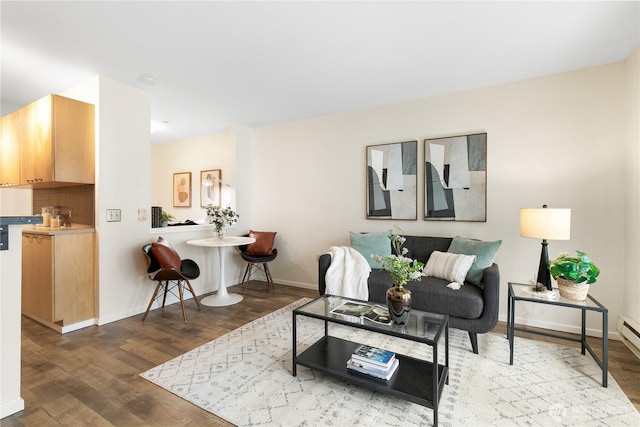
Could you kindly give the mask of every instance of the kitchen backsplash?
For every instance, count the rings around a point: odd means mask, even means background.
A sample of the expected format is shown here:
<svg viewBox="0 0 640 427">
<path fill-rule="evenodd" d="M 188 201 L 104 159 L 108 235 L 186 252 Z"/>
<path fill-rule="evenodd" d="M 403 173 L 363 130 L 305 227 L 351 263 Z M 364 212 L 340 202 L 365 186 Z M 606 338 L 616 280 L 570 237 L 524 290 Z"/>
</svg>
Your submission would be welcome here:
<svg viewBox="0 0 640 427">
<path fill-rule="evenodd" d="M 40 215 L 42 207 L 53 206 L 59 207 L 65 213 L 70 210 L 72 214 L 71 219 L 71 224 L 80 224 L 95 227 L 94 208 L 94 185 L 79 185 L 74 186 L 51 188 L 33 189 L 33 207 L 35 215 Z"/>
</svg>

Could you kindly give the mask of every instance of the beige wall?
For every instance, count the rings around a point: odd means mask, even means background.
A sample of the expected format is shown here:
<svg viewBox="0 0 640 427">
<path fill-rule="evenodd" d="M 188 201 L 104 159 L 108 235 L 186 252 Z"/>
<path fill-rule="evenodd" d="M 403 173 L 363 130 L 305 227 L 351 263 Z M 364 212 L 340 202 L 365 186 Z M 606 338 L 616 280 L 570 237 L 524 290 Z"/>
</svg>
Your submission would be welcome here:
<svg viewBox="0 0 640 427">
<path fill-rule="evenodd" d="M 231 184 L 235 182 L 235 151 L 234 134 L 230 131 L 218 134 L 188 139 L 160 145 L 152 145 L 151 154 L 152 158 L 151 167 L 151 200 L 152 206 L 161 206 L 179 221 L 190 219 L 194 221 L 204 219 L 206 215 L 205 209 L 200 207 L 200 171 L 212 169 L 222 169 L 222 180 Z M 191 172 L 192 176 L 191 192 L 192 196 L 191 207 L 173 207 L 173 194 L 172 190 L 173 174 L 179 172 Z"/>
<path fill-rule="evenodd" d="M 448 95 L 374 109 L 326 116 L 257 129 L 255 133 L 254 160 L 254 185 L 263 188 L 253 194 L 255 227 L 278 231 L 279 258 L 272 266 L 273 276 L 280 282 L 314 286 L 317 282 L 317 256 L 333 245 L 348 244 L 348 231 L 385 231 L 398 223 L 407 234 L 442 236 L 458 235 L 489 240 L 502 239 L 503 244 L 498 256 L 502 279 L 501 318 L 506 319 L 506 291 L 508 281 L 526 282 L 536 275 L 541 242 L 519 237 L 519 208 L 545 205 L 572 208 L 572 240 L 550 242 L 549 250 L 551 258 L 563 251 L 584 250 L 603 268 L 601 277 L 590 293 L 609 308 L 612 320 L 623 312 L 625 232 L 626 161 L 628 148 L 626 130 L 625 63 L 618 63 L 553 76 Z M 488 132 L 487 223 L 365 220 L 365 149 L 368 145 L 419 139 L 419 218 L 423 217 L 424 190 L 423 139 L 429 138 L 478 132 Z M 537 305 L 519 309 L 519 321 L 540 326 L 575 331 L 578 314 Z M 598 330 L 598 322 L 589 325 Z"/>
<path fill-rule="evenodd" d="M 625 63 L 626 73 L 625 86 L 625 92 L 627 96 L 627 114 L 628 122 L 627 129 L 628 133 L 627 138 L 627 191 L 625 195 L 626 206 L 625 237 L 625 270 L 624 281 L 625 285 L 624 300 L 624 314 L 634 320 L 636 324 L 640 324 L 640 286 L 638 278 L 638 265 L 640 265 L 640 122 L 640 46 L 635 51 Z"/>
<path fill-rule="evenodd" d="M 206 210 L 200 206 L 200 170 L 222 169 L 222 180 L 231 187 L 223 187 L 223 201 L 230 200 L 231 206 L 240 216 L 238 223 L 226 229 L 228 235 L 242 235 L 251 229 L 252 205 L 252 159 L 253 129 L 234 124 L 228 131 L 219 134 L 187 139 L 165 144 L 151 145 L 151 200 L 153 206 L 161 206 L 168 212 L 175 216 L 177 221 L 189 219 L 196 221 L 206 219 Z M 160 235 L 167 239 L 183 258 L 193 259 L 200 265 L 201 277 L 191 282 L 196 294 L 200 295 L 218 289 L 220 282 L 219 274 L 220 268 L 216 250 L 187 245 L 185 241 L 212 236 L 212 226 L 185 227 L 154 228 L 150 233 L 153 239 Z M 191 194 L 193 198 L 191 207 L 173 207 L 172 180 L 174 172 L 192 172 Z M 223 281 L 228 287 L 240 283 L 246 264 L 240 257 L 237 250 L 233 248 L 226 251 L 226 256 Z"/>
</svg>

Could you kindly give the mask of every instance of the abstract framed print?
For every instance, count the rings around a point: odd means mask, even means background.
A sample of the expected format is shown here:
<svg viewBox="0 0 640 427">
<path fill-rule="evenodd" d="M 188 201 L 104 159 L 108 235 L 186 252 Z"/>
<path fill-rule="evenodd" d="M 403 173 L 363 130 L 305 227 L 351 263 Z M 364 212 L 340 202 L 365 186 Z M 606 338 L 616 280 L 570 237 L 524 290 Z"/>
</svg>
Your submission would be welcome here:
<svg viewBox="0 0 640 427">
<path fill-rule="evenodd" d="M 404 142 L 367 146 L 366 151 L 367 172 L 366 185 L 366 219 L 417 220 L 417 141 Z"/>
<path fill-rule="evenodd" d="M 425 166 L 425 195 L 424 220 L 452 221 L 469 221 L 486 222 L 487 147 L 487 133 L 482 133 L 457 136 L 424 140 Z"/>
</svg>

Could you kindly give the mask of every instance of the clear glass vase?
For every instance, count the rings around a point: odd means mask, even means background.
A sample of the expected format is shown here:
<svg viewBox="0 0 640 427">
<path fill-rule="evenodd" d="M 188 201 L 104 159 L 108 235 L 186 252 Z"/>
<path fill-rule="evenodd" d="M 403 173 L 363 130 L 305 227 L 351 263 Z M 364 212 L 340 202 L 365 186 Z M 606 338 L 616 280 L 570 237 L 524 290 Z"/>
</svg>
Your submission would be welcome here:
<svg viewBox="0 0 640 427">
<path fill-rule="evenodd" d="M 223 239 L 225 235 L 225 231 L 223 226 L 219 226 L 217 224 L 214 230 L 214 237 L 218 239 L 218 240 L 222 240 Z"/>
</svg>

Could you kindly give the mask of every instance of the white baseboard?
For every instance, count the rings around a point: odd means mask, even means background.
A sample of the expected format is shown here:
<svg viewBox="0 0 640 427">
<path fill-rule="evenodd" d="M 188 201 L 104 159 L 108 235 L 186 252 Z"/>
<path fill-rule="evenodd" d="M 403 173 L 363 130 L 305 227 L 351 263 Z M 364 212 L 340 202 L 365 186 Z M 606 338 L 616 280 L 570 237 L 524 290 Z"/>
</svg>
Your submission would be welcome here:
<svg viewBox="0 0 640 427">
<path fill-rule="evenodd" d="M 93 318 L 94 319 L 89 319 L 85 321 L 79 322 L 71 325 L 63 326 L 62 325 L 61 332 L 62 334 L 74 331 L 87 327 L 97 325 L 97 319 Z"/>
<path fill-rule="evenodd" d="M 278 279 L 274 279 L 275 283 L 284 285 L 294 287 L 313 290 L 318 290 L 318 288 L 317 284 L 310 284 L 290 281 Z"/>
<path fill-rule="evenodd" d="M 0 405 L 0 419 L 7 417 L 21 411 L 25 408 L 24 400 L 21 398 L 17 398 L 19 399 Z"/>
<path fill-rule="evenodd" d="M 95 323 L 99 326 L 121 320 L 130 317 L 140 315 L 146 311 L 149 300 L 145 300 L 143 304 L 136 307 L 129 308 L 129 310 L 112 313 L 106 316 L 100 316 Z M 166 306 L 179 303 L 179 298 L 170 293 L 169 292 L 165 305 Z M 152 306 L 150 313 L 155 310 L 161 307 L 161 299 L 157 299 Z M 185 292 L 183 297 L 185 301 L 193 298 L 190 292 Z M 212 289 L 202 291 L 203 294 L 211 292 L 216 290 Z"/>
<path fill-rule="evenodd" d="M 97 319 L 94 318 L 72 324 L 64 326 L 60 325 L 61 324 L 51 322 L 28 313 L 23 313 L 23 315 L 32 319 L 62 334 L 78 330 L 87 327 L 97 325 Z"/>
</svg>

